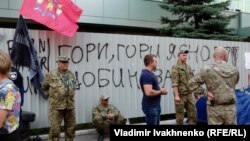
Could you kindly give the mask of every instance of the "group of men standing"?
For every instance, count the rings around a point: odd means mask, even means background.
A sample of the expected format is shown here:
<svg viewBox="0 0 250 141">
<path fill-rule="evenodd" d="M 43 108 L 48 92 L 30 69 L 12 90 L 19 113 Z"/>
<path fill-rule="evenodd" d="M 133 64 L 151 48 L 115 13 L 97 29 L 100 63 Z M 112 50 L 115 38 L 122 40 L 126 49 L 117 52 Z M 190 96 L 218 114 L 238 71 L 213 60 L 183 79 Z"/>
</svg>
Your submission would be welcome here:
<svg viewBox="0 0 250 141">
<path fill-rule="evenodd" d="M 208 100 L 208 124 L 215 124 L 219 125 L 226 124 L 236 124 L 236 114 L 234 89 L 239 80 L 239 73 L 236 67 L 227 63 L 228 57 L 227 51 L 222 47 L 217 47 L 214 51 L 213 57 L 214 59 L 214 63 L 204 66 L 195 76 L 192 69 L 186 62 L 187 60 L 188 50 L 179 50 L 177 63 L 172 66 L 171 76 L 176 113 L 176 119 L 177 125 L 182 125 L 183 123 L 185 111 L 187 112 L 188 122 L 191 126 L 197 124 L 197 114 L 194 97 L 199 98 L 200 95 L 205 95 Z M 49 118 L 51 122 L 51 126 L 49 138 L 50 141 L 59 141 L 60 126 L 63 119 L 65 123 L 65 140 L 69 141 L 73 141 L 76 121 L 75 116 L 75 111 L 74 98 L 76 86 L 76 79 L 73 73 L 68 68 L 69 62 L 69 58 L 61 56 L 58 60 L 58 68 L 52 71 L 47 74 L 42 86 L 43 90 L 48 94 L 50 99 L 49 104 Z M 144 57 L 145 70 L 143 68 L 140 78 L 140 83 L 143 95 L 142 100 L 142 110 L 145 115 L 147 125 L 159 125 L 161 113 L 161 105 L 160 107 L 161 96 L 168 93 L 166 88 L 160 88 L 157 77 L 155 76 L 154 72 L 157 68 L 157 59 L 155 55 L 149 54 Z M 108 101 L 109 97 L 101 95 L 99 107 L 95 107 L 92 112 L 94 123 L 102 123 L 102 119 L 107 119 L 108 124 L 110 119 L 121 119 L 119 123 L 124 124 L 124 119 L 117 108 L 111 105 L 108 105 Z M 105 120 L 101 126 L 97 126 L 97 131 L 102 135 L 104 130 L 98 130 L 107 123 Z M 206 91 L 204 92 L 202 85 L 205 84 Z M 98 140 L 103 140 L 103 136 L 99 136 Z M 112 109 L 117 109 L 112 111 Z"/>
<path fill-rule="evenodd" d="M 235 87 L 239 80 L 239 73 L 236 67 L 228 63 L 228 54 L 224 47 L 217 47 L 214 51 L 213 57 L 214 59 L 214 63 L 204 66 L 195 76 L 190 66 L 186 62 L 187 60 L 188 50 L 179 50 L 177 63 L 172 66 L 171 76 L 176 113 L 176 121 L 177 125 L 183 125 L 185 110 L 187 113 L 189 125 L 195 125 L 197 122 L 197 114 L 194 97 L 199 98 L 200 95 L 205 95 L 208 101 L 207 105 L 208 115 L 208 124 L 218 125 L 229 124 L 236 124 L 236 109 L 235 105 L 236 101 L 235 94 Z M 51 127 L 49 137 L 49 141 L 59 141 L 60 127 L 63 120 L 65 124 L 65 140 L 69 141 L 73 141 L 75 133 L 76 120 L 75 113 L 75 103 L 74 98 L 77 81 L 74 74 L 68 69 L 69 63 L 69 58 L 61 55 L 58 59 L 58 68 L 48 73 L 42 85 L 42 88 L 49 97 L 49 118 L 51 122 Z M 157 59 L 155 55 L 149 54 L 144 57 L 145 70 L 143 68 L 140 78 L 140 83 L 143 95 L 142 100 L 142 110 L 145 115 L 147 125 L 159 125 L 161 113 L 161 105 L 160 107 L 161 96 L 168 93 L 166 88 L 160 88 L 157 77 L 155 76 L 154 72 L 157 68 Z M 117 119 L 118 123 L 124 124 L 124 118 L 116 107 L 107 104 L 109 97 L 102 96 L 100 99 L 100 103 L 99 107 L 94 107 L 93 112 L 94 122 L 100 123 L 103 118 L 109 119 L 107 123 L 112 123 L 112 119 Z M 103 134 L 103 130 L 98 130 L 99 134 Z M 99 140 L 103 140 L 103 136 L 99 136 Z M 104 121 L 102 125 L 107 124 Z M 203 83 L 206 87 L 202 87 Z M 98 129 L 102 126 L 98 126 Z"/>
<path fill-rule="evenodd" d="M 171 76 L 176 114 L 176 121 L 177 125 L 183 125 L 185 110 L 188 117 L 188 123 L 194 126 L 197 122 L 197 112 L 194 98 L 198 98 L 203 94 L 207 99 L 208 125 L 231 125 L 236 124 L 236 108 L 235 87 L 239 80 L 239 72 L 235 66 L 228 63 L 228 54 L 224 47 L 217 47 L 214 51 L 213 57 L 214 61 L 212 64 L 206 65 L 197 73 L 194 75 L 193 71 L 190 66 L 186 63 L 187 60 L 188 50 L 180 50 L 178 54 L 178 60 L 172 67 Z M 64 120 L 65 140 L 69 141 L 73 141 L 75 133 L 76 120 L 75 113 L 75 101 L 74 99 L 77 81 L 74 74 L 68 69 L 69 65 L 69 58 L 61 55 L 58 59 L 58 67 L 47 74 L 42 86 L 42 88 L 49 97 L 49 117 L 51 124 L 49 137 L 49 141 L 59 141 L 60 127 L 63 120 Z M 160 107 L 161 96 L 168 93 L 166 88 L 160 88 L 157 77 L 155 76 L 154 72 L 157 68 L 157 56 L 149 54 L 144 57 L 145 70 L 143 68 L 140 78 L 140 83 L 143 95 L 142 100 L 142 110 L 145 115 L 147 125 L 159 125 L 161 113 L 161 105 Z M 106 125 L 115 124 L 124 124 L 124 118 L 120 112 L 115 106 L 108 104 L 109 96 L 102 95 L 100 98 L 100 104 L 92 109 L 93 122 L 100 135 L 98 139 L 100 141 L 104 139 L 103 135 Z M 15 75 L 14 70 L 11 71 L 14 73 L 10 73 L 10 78 L 13 79 Z M 3 78 L 7 80 L 5 73 L 3 73 Z M 23 87 L 19 90 L 23 91 Z M 206 85 L 202 87 L 203 83 Z M 21 98 L 23 101 L 23 94 Z M 105 121 L 102 119 L 108 119 Z"/>
<path fill-rule="evenodd" d="M 228 54 L 224 47 L 216 47 L 213 56 L 214 60 L 213 64 L 205 65 L 195 76 L 190 66 L 186 62 L 187 60 L 188 50 L 181 50 L 178 54 L 178 59 L 176 64 L 172 66 L 171 75 L 172 85 L 173 89 L 175 106 L 176 114 L 176 121 L 177 125 L 183 125 L 184 115 L 186 111 L 188 117 L 188 121 L 189 125 L 195 125 L 197 122 L 197 112 L 194 97 L 198 99 L 202 95 L 206 96 L 207 100 L 208 118 L 208 124 L 211 125 L 236 124 L 236 110 L 235 103 L 236 105 L 235 91 L 235 87 L 239 80 L 239 73 L 236 66 L 227 63 L 228 59 Z M 144 60 L 145 68 L 142 72 L 140 78 L 140 83 L 142 90 L 143 94 L 142 103 L 142 109 L 146 117 L 146 121 L 147 125 L 159 125 L 160 117 L 160 113 L 161 109 L 160 104 L 161 95 L 166 95 L 168 91 L 164 88 L 160 88 L 156 77 L 153 73 L 157 66 L 157 60 L 155 55 L 150 54 L 145 56 Z M 206 85 L 202 87 L 203 83 Z"/>
</svg>

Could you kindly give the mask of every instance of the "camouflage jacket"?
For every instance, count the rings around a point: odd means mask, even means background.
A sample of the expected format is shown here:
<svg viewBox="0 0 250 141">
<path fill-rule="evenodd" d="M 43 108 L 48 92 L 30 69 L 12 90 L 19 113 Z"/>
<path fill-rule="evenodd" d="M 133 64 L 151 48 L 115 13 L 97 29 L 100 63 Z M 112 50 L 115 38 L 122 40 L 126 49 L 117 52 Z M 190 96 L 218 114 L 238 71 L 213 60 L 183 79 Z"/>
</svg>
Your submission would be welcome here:
<svg viewBox="0 0 250 141">
<path fill-rule="evenodd" d="M 190 88 L 192 91 L 198 88 L 200 85 L 205 84 L 207 88 L 207 90 L 211 92 L 215 97 L 213 101 L 210 104 L 220 105 L 225 104 L 232 104 L 236 102 L 235 97 L 235 87 L 239 80 L 239 73 L 236 67 L 223 61 L 220 61 L 213 64 L 205 66 L 201 71 L 190 80 L 189 83 Z"/>
<path fill-rule="evenodd" d="M 124 119 L 122 115 L 118 109 L 114 106 L 111 104 L 108 105 L 108 107 L 103 107 L 100 103 L 99 105 L 93 108 L 92 113 L 92 117 L 93 123 L 102 121 L 106 121 L 107 120 L 106 118 L 108 113 L 110 113 L 114 114 L 114 120 L 122 120 Z"/>
<path fill-rule="evenodd" d="M 179 94 L 183 95 L 190 94 L 191 94 L 191 92 L 189 88 L 188 81 L 194 76 L 193 72 L 191 68 L 188 64 L 185 63 L 184 65 L 180 64 L 177 60 L 177 63 L 174 65 L 172 67 L 171 73 L 172 87 L 178 87 L 178 90 Z"/>
<path fill-rule="evenodd" d="M 49 99 L 49 104 L 50 108 L 55 109 L 71 109 L 75 108 L 75 103 L 74 98 L 76 87 L 76 79 L 74 75 L 71 71 L 69 71 L 65 74 L 68 78 L 68 81 L 66 82 L 65 83 L 62 75 L 57 69 L 52 71 L 47 74 L 45 79 L 42 85 L 42 88 L 46 95 L 48 95 Z"/>
</svg>

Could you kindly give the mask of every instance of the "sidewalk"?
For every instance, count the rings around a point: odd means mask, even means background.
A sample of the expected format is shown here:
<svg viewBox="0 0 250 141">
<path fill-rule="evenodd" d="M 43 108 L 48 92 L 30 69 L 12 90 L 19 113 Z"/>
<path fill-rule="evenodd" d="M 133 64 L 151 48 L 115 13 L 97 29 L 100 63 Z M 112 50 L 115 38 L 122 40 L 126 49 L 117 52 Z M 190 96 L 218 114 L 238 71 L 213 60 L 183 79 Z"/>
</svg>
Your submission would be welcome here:
<svg viewBox="0 0 250 141">
<path fill-rule="evenodd" d="M 75 136 L 75 137 L 74 141 L 96 141 L 98 137 L 98 135 L 95 129 L 85 129 L 87 130 L 82 130 L 76 131 Z M 44 140 L 42 141 L 47 141 L 48 139 L 48 135 L 39 135 L 39 137 L 40 137 Z M 61 136 L 60 141 L 64 141 L 64 133 L 61 133 L 60 136 L 60 138 Z M 105 137 L 104 141 L 109 141 L 109 137 Z"/>
<path fill-rule="evenodd" d="M 95 129 L 87 129 L 85 130 L 80 130 L 76 131 L 76 133 L 75 140 L 73 141 L 97 141 L 98 135 Z M 161 120 L 160 125 L 174 125 L 176 124 L 175 119 L 173 120 L 168 120 L 162 121 Z M 48 139 L 48 135 L 38 135 L 44 140 L 42 141 L 47 141 Z M 60 141 L 64 141 L 64 133 L 63 133 L 59 136 L 61 136 Z M 110 140 L 109 136 L 106 136 L 104 140 L 105 141 L 110 141 Z M 142 124 L 138 124 L 141 125 L 145 125 L 145 123 L 140 123 Z M 186 121 L 186 120 L 187 119 L 183 120 Z"/>
</svg>

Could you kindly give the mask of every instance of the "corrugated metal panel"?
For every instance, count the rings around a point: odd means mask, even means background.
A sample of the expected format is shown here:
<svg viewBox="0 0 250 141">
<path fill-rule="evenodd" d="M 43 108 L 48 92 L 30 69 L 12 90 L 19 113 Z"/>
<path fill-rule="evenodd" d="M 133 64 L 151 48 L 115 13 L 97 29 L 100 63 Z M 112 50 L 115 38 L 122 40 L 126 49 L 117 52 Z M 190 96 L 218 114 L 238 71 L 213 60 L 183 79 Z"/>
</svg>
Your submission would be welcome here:
<svg viewBox="0 0 250 141">
<path fill-rule="evenodd" d="M 140 117 L 144 116 L 141 110 L 141 103 L 142 93 L 139 84 L 139 79 L 141 71 L 144 67 L 143 60 L 144 55 L 150 53 L 157 54 L 159 65 L 156 73 L 159 79 L 161 87 L 167 87 L 169 94 L 166 96 L 162 96 L 162 114 L 175 113 L 173 97 L 170 76 L 170 72 L 172 65 L 176 62 L 178 49 L 185 48 L 190 50 L 188 62 L 196 73 L 205 64 L 211 63 L 214 47 L 219 46 L 226 46 L 229 52 L 229 61 L 236 64 L 240 72 L 240 80 L 238 87 L 247 86 L 247 71 L 244 67 L 244 52 L 250 52 L 249 43 L 211 40 L 186 39 L 182 38 L 157 37 L 130 35 L 91 33 L 78 33 L 74 38 L 68 38 L 60 35 L 54 32 L 34 30 L 30 30 L 30 34 L 33 39 L 41 63 L 43 73 L 45 74 L 50 70 L 57 68 L 56 59 L 60 54 L 69 56 L 71 58 L 70 69 L 77 73 L 77 78 L 79 81 L 79 89 L 76 96 L 76 109 L 77 123 L 84 123 L 91 122 L 91 110 L 98 102 L 99 94 L 106 93 L 111 95 L 110 102 L 118 107 L 125 117 Z M 48 106 L 48 102 L 44 100 L 36 94 L 28 82 L 28 68 L 20 68 L 25 80 L 25 88 L 30 87 L 25 96 L 24 110 L 35 112 L 37 116 L 35 122 L 31 124 L 33 128 L 49 127 L 48 114 L 47 116 Z M 8 51 L 8 41 L 12 40 L 15 29 L 4 29 L 0 28 L 0 45 L 3 50 Z"/>
</svg>

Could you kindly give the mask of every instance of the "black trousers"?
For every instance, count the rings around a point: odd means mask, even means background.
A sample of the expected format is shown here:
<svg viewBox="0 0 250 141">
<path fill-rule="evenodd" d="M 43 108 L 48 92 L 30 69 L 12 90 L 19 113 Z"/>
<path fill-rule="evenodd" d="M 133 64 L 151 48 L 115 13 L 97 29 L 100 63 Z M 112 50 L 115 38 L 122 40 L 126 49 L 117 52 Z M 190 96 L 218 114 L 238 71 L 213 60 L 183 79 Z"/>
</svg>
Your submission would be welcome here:
<svg viewBox="0 0 250 141">
<path fill-rule="evenodd" d="M 10 134 L 0 134 L 0 140 L 3 141 L 21 141 L 20 134 L 18 130 L 16 130 Z"/>
</svg>

